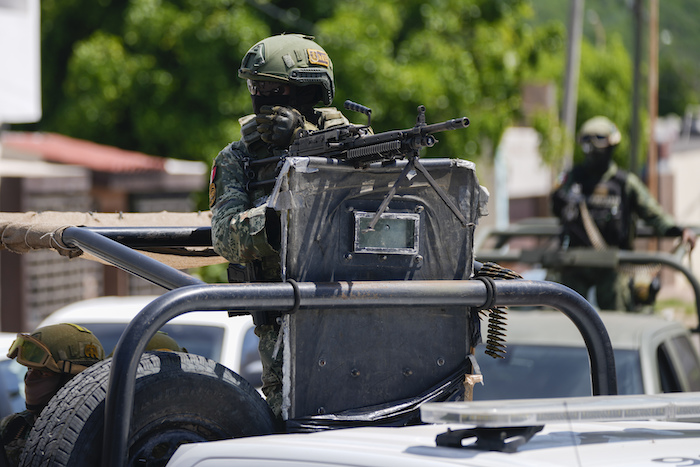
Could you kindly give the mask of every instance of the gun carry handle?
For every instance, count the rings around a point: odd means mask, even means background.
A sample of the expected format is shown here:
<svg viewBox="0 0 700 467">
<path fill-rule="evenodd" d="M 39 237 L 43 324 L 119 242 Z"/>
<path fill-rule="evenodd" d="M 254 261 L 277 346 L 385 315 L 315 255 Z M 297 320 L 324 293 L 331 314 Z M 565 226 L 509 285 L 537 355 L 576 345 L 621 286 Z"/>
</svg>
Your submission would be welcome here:
<svg viewBox="0 0 700 467">
<path fill-rule="evenodd" d="M 365 114 L 368 118 L 367 126 L 371 126 L 371 112 L 372 112 L 370 108 L 354 102 L 347 99 L 344 103 L 344 107 L 345 109 Z"/>
</svg>

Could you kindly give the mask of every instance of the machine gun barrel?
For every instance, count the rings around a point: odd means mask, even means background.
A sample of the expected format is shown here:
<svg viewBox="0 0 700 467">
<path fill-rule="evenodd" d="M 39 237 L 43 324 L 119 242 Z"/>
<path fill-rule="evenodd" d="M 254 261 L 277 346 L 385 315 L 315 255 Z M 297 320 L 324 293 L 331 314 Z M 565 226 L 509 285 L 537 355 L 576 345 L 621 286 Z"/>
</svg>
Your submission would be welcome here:
<svg viewBox="0 0 700 467">
<path fill-rule="evenodd" d="M 357 165 L 382 160 L 390 160 L 403 157 L 408 153 L 415 152 L 424 147 L 433 147 L 437 141 L 433 134 L 434 133 L 464 128 L 468 127 L 470 120 L 466 117 L 461 117 L 438 123 L 428 125 L 424 124 L 418 124 L 410 129 L 390 131 L 373 135 L 367 135 L 349 141 L 346 147 L 347 151 L 344 158 Z"/>
<path fill-rule="evenodd" d="M 470 122 L 467 117 L 462 117 L 449 120 L 444 122 L 431 124 L 420 127 L 422 132 L 430 134 L 431 133 L 453 130 L 469 127 Z"/>
</svg>

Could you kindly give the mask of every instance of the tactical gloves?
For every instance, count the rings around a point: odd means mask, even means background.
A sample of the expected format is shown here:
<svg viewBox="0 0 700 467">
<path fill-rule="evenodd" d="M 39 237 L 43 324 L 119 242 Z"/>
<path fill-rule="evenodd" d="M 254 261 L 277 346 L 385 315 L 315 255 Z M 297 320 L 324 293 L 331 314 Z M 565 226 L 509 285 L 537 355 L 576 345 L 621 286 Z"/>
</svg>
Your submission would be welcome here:
<svg viewBox="0 0 700 467">
<path fill-rule="evenodd" d="M 304 125 L 304 117 L 295 109 L 289 107 L 265 105 L 260 108 L 260 113 L 256 115 L 257 129 L 260 134 L 263 141 L 274 145 L 280 148 L 284 148 L 290 145 L 292 142 L 301 131 Z"/>
</svg>

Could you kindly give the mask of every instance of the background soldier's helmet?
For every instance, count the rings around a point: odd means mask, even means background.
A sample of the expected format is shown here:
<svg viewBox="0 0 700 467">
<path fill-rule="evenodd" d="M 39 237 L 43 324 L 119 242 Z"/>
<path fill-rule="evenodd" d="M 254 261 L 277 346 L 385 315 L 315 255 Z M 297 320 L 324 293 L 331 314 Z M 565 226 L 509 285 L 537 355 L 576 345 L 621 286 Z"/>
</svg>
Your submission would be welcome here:
<svg viewBox="0 0 700 467">
<path fill-rule="evenodd" d="M 96 336 L 86 328 L 73 324 L 63 323 L 39 328 L 30 334 L 19 334 L 8 354 L 11 359 L 16 357 L 18 362 L 31 368 L 45 369 L 59 373 L 76 374 L 87 367 L 104 359 L 104 348 Z"/>
<path fill-rule="evenodd" d="M 145 351 L 167 351 L 188 352 L 185 348 L 180 346 L 175 340 L 166 333 L 161 331 L 158 331 L 149 342 L 146 347 Z"/>
<path fill-rule="evenodd" d="M 596 116 L 586 121 L 581 127 L 578 137 L 578 142 L 582 147 L 584 153 L 588 153 L 595 149 L 600 149 L 611 148 L 619 144 L 621 140 L 621 133 L 613 122 L 605 116 Z"/>
<path fill-rule="evenodd" d="M 165 351 L 188 352 L 186 348 L 179 345 L 176 340 L 169 336 L 166 332 L 158 331 L 149 341 L 146 346 L 145 351 Z M 114 354 L 114 350 L 106 357 L 111 358 Z"/>
<path fill-rule="evenodd" d="M 308 36 L 296 34 L 284 34 L 264 39 L 257 43 L 247 52 L 242 61 L 238 74 L 239 78 L 261 81 L 273 81 L 287 83 L 296 86 L 320 86 L 320 97 L 324 104 L 329 105 L 332 101 L 335 93 L 333 67 L 331 60 L 325 50 Z"/>
</svg>

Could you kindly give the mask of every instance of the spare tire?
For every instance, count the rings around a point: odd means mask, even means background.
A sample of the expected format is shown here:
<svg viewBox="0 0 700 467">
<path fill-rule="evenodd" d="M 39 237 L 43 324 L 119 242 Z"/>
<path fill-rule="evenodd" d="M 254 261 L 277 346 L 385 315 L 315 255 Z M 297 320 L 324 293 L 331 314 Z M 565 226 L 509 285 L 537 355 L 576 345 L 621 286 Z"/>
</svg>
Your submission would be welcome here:
<svg viewBox="0 0 700 467">
<path fill-rule="evenodd" d="M 268 434 L 276 431 L 275 418 L 267 404 L 256 390 L 244 379 L 221 364 L 197 355 L 175 352 L 149 352 L 142 355 L 136 378 L 134 404 L 128 443 L 128 465 L 164 466 L 180 444 L 187 443 Z M 100 464 L 103 440 L 105 399 L 111 365 L 111 358 L 93 366 L 76 376 L 54 396 L 39 418 L 31 431 L 20 461 L 21 466 L 95 466 Z"/>
</svg>

